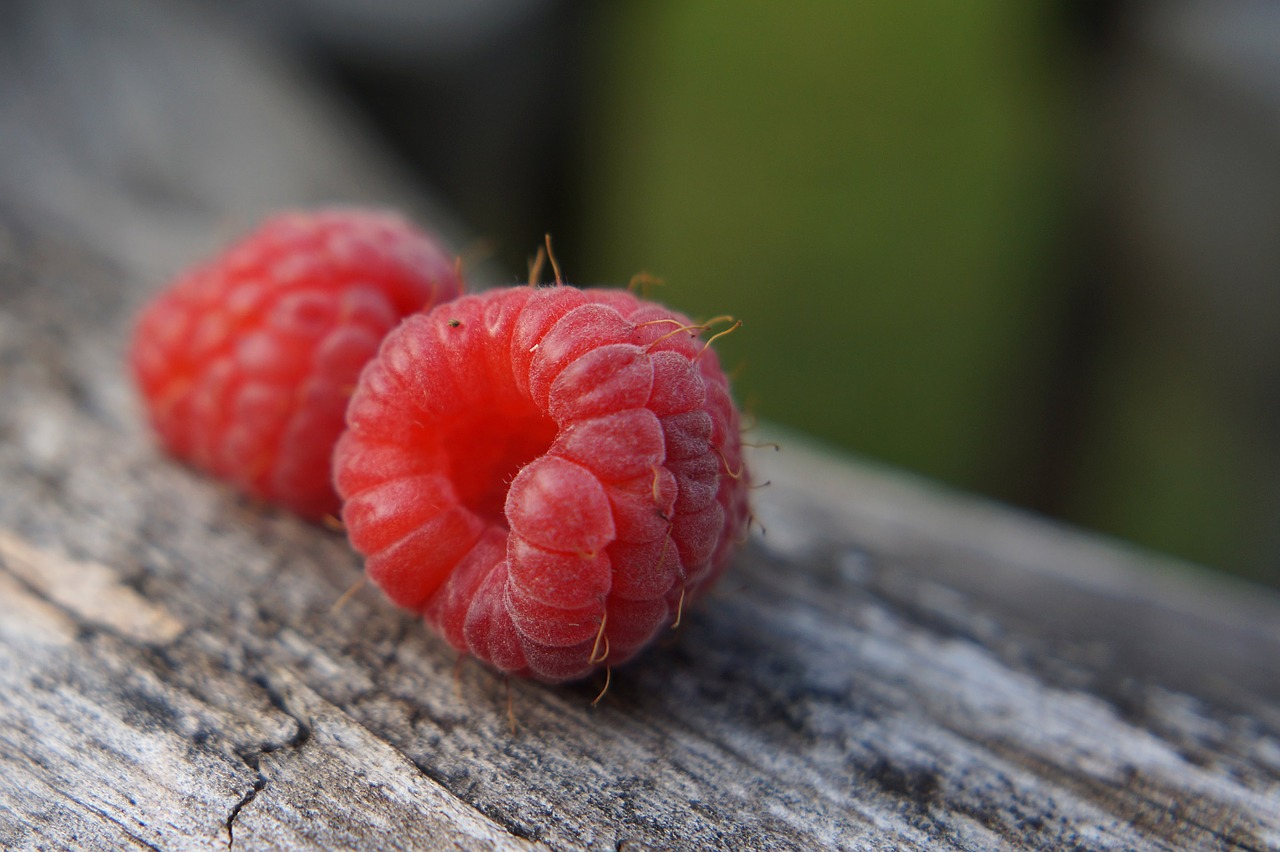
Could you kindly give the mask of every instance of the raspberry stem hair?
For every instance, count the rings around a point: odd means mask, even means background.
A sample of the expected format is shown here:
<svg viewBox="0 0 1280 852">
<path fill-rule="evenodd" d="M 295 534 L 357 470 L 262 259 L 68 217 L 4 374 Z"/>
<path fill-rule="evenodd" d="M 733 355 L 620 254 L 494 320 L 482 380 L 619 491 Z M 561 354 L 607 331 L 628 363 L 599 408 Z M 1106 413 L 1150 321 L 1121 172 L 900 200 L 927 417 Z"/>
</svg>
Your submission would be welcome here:
<svg viewBox="0 0 1280 852">
<path fill-rule="evenodd" d="M 543 246 L 539 246 L 534 256 L 529 264 L 528 275 L 528 286 L 535 287 L 540 284 L 541 272 L 546 259 L 546 251 Z"/>
<path fill-rule="evenodd" d="M 588 661 L 593 665 L 603 662 L 609 656 L 609 643 L 607 635 L 605 632 L 607 621 L 608 612 L 606 608 L 602 613 L 600 621 L 600 625 L 592 651 Z"/>
<path fill-rule="evenodd" d="M 600 702 L 606 695 L 611 685 L 611 676 L 612 666 L 605 666 L 605 683 L 599 692 L 591 702 L 592 707 L 598 706 Z"/>
<path fill-rule="evenodd" d="M 713 335 L 705 341 L 702 348 L 695 357 L 695 360 L 701 358 L 714 341 L 729 334 L 742 327 L 742 320 L 736 320 L 730 327 L 719 332 Z M 718 319 L 729 320 L 734 318 L 726 316 Z M 713 320 L 708 323 L 708 327 L 711 322 L 716 322 Z"/>
<path fill-rule="evenodd" d="M 545 233 L 544 238 L 546 249 L 547 257 L 552 267 L 554 274 L 554 283 L 558 286 L 563 285 L 563 280 L 561 275 L 561 271 L 552 248 L 551 237 L 550 233 Z"/>
<path fill-rule="evenodd" d="M 632 276 L 626 288 L 629 292 L 637 293 L 643 298 L 649 298 L 650 287 L 660 287 L 665 285 L 665 281 L 661 278 L 644 271 L 641 271 Z"/>
</svg>

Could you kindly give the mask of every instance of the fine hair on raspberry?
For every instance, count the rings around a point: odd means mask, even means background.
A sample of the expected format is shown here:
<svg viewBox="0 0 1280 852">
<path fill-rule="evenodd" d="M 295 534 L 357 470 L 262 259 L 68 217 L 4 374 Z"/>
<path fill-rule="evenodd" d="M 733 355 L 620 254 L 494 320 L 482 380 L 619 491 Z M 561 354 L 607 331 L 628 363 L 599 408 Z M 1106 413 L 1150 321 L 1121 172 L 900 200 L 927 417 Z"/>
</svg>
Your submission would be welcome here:
<svg viewBox="0 0 1280 852">
<path fill-rule="evenodd" d="M 363 365 L 375 354 L 383 336 L 405 316 L 459 295 L 463 286 L 454 260 L 435 239 L 396 214 L 371 209 L 336 207 L 278 214 L 216 257 L 185 272 L 144 309 L 135 329 L 129 358 L 152 425 L 167 451 L 262 501 L 281 505 L 313 521 L 338 512 L 330 465 L 333 448 L 341 431 L 347 402 Z"/>
<path fill-rule="evenodd" d="M 409 318 L 385 339 L 377 357 L 366 366 L 347 411 L 347 428 L 335 450 L 334 474 L 351 543 L 365 557 L 367 573 L 395 603 L 419 612 L 453 645 L 505 672 L 551 682 L 572 680 L 630 659 L 716 581 L 747 529 L 749 476 L 743 461 L 740 419 L 724 372 L 701 327 L 679 313 L 623 290 L 559 286 L 498 289 L 462 298 Z"/>
</svg>

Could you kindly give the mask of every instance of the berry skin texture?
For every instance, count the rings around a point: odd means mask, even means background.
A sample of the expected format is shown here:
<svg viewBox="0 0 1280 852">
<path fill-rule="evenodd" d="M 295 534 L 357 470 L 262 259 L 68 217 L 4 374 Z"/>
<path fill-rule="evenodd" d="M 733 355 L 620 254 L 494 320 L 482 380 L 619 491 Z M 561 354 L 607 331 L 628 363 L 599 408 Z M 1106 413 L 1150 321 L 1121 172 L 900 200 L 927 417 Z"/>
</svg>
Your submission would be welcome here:
<svg viewBox="0 0 1280 852">
<path fill-rule="evenodd" d="M 748 524 L 748 475 L 743 465 L 740 420 L 718 359 L 686 317 L 621 290 L 512 287 L 469 296 L 408 319 L 390 335 L 364 371 L 347 412 L 348 427 L 335 450 L 334 471 L 350 541 L 366 559 L 366 572 L 395 603 L 421 613 L 453 646 L 505 672 L 551 682 L 574 680 L 631 658 L 719 577 Z"/>
<path fill-rule="evenodd" d="M 376 352 L 383 337 L 406 315 L 460 295 L 462 285 L 451 257 L 433 239 L 394 214 L 352 207 L 278 214 L 215 259 L 187 271 L 143 310 L 131 341 L 130 362 L 150 420 L 163 445 L 171 454 L 238 487 L 242 492 L 315 521 L 338 511 L 340 506 L 331 478 L 331 451 L 342 429 L 345 409 L 362 367 Z"/>
</svg>

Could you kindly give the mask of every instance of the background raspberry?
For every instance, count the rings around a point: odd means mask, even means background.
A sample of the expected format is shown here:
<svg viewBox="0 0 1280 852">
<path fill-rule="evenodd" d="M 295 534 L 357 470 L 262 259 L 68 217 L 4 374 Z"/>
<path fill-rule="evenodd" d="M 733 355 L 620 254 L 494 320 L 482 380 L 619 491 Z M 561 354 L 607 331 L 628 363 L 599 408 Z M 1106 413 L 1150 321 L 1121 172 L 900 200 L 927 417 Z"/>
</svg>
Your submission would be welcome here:
<svg viewBox="0 0 1280 852">
<path fill-rule="evenodd" d="M 335 451 L 335 476 L 352 545 L 367 557 L 367 572 L 395 602 L 423 613 L 453 645 L 507 671 L 550 681 L 569 680 L 631 657 L 718 577 L 748 521 L 747 476 L 742 460 L 739 417 L 715 354 L 705 347 L 686 317 L 623 291 L 516 287 L 467 297 L 408 319 L 386 339 L 378 357 L 365 369 L 348 411 L 348 427 Z"/>
<path fill-rule="evenodd" d="M 251 496 L 282 505 L 312 520 L 337 511 L 340 504 L 331 484 L 330 453 L 342 428 L 345 405 L 362 366 L 372 357 L 384 335 L 406 315 L 458 295 L 463 287 L 453 260 L 436 241 L 396 215 L 372 210 L 334 208 L 315 212 L 292 212 L 276 216 L 220 256 L 183 274 L 141 314 L 132 343 L 130 359 L 152 423 L 165 447 L 175 455 L 232 483 Z"/>
</svg>

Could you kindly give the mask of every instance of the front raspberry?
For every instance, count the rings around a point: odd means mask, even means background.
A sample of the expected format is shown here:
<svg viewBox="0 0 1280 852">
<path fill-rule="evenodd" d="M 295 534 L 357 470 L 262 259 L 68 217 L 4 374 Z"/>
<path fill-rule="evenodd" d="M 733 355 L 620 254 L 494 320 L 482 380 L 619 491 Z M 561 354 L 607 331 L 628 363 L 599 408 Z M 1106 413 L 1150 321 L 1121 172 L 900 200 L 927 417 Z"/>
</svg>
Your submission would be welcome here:
<svg viewBox="0 0 1280 852">
<path fill-rule="evenodd" d="M 452 644 L 507 672 L 553 681 L 571 680 L 629 659 L 718 578 L 748 523 L 748 476 L 743 464 L 739 416 L 718 360 L 686 317 L 623 291 L 514 287 L 464 298 L 404 321 L 364 371 L 347 413 L 348 429 L 338 444 L 333 465 L 347 530 L 372 579 L 398 604 L 421 612 Z"/>
<path fill-rule="evenodd" d="M 331 483 L 330 455 L 343 426 L 344 409 L 360 372 L 385 336 L 404 316 L 459 295 L 462 285 L 451 259 L 434 240 L 396 215 L 368 210 L 338 208 L 316 212 L 280 214 L 214 260 L 187 272 L 145 309 L 136 328 L 129 356 L 154 429 L 171 453 L 265 501 L 280 504 L 312 520 L 336 512 L 340 505 Z"/>
</svg>

